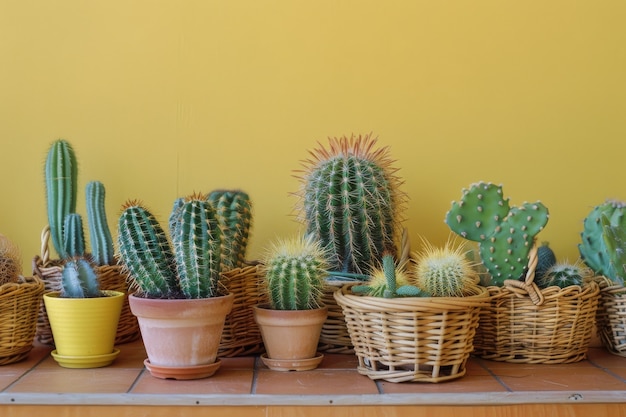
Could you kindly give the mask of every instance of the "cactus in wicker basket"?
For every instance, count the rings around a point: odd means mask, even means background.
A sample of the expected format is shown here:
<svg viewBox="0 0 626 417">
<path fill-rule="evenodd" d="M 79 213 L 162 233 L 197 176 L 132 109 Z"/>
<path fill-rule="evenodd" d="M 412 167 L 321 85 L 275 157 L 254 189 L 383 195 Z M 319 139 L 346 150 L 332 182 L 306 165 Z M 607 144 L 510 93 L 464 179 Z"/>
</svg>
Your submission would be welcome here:
<svg viewBox="0 0 626 417">
<path fill-rule="evenodd" d="M 223 262 L 222 258 L 223 234 L 214 209 L 203 194 L 193 194 L 175 203 L 169 219 L 171 239 L 171 245 L 165 232 L 154 215 L 143 205 L 137 201 L 130 201 L 125 204 L 118 223 L 118 242 L 120 263 L 126 271 L 138 294 L 148 298 L 207 298 L 221 295 L 220 275 Z"/>
<path fill-rule="evenodd" d="M 300 236 L 291 239 L 279 240 L 273 244 L 266 255 L 263 263 L 265 274 L 264 283 L 271 309 L 280 310 L 307 310 L 322 307 L 322 299 L 328 261 L 328 254 L 319 241 L 310 235 L 304 237 Z"/>
<path fill-rule="evenodd" d="M 303 163 L 304 169 L 297 174 L 302 186 L 296 194 L 299 199 L 297 209 L 301 221 L 305 224 L 307 234 L 312 234 L 331 252 L 330 270 L 347 274 L 365 274 L 372 266 L 380 264 L 384 251 L 395 252 L 397 235 L 400 229 L 401 213 L 406 196 L 400 189 L 402 182 L 398 176 L 387 147 L 376 148 L 376 139 L 368 136 L 330 138 L 328 149 L 322 146 L 310 152 L 311 157 Z"/>
<path fill-rule="evenodd" d="M 402 267 L 398 267 L 395 262 L 394 255 L 388 252 L 383 255 L 381 266 L 373 269 L 370 280 L 365 284 L 352 286 L 351 291 L 356 294 L 362 294 L 370 296 L 388 298 L 405 297 L 428 296 L 430 295 L 414 284 L 411 279 Z"/>
<path fill-rule="evenodd" d="M 0 234 L 0 285 L 8 283 L 15 283 L 19 281 L 19 278 L 22 273 L 21 256 L 19 249 L 9 238 L 4 235 Z"/>
<path fill-rule="evenodd" d="M 617 285 L 624 285 L 626 273 L 625 269 L 626 261 L 626 203 L 614 200 L 609 200 L 593 208 L 584 221 L 584 226 L 581 235 L 581 241 L 578 246 L 582 261 L 596 274 L 604 276 Z"/>
<path fill-rule="evenodd" d="M 508 198 L 503 198 L 502 187 L 490 183 L 480 182 L 471 185 L 469 189 L 464 189 L 461 201 L 452 203 L 452 207 L 446 214 L 445 221 L 452 231 L 469 240 L 478 242 L 480 257 L 490 276 L 492 285 L 502 286 L 505 280 L 519 280 L 523 278 L 527 270 L 529 253 L 534 243 L 536 235 L 545 227 L 549 218 L 548 209 L 540 202 L 526 203 L 518 207 L 510 207 Z"/>
<path fill-rule="evenodd" d="M 561 288 L 565 288 L 572 285 L 582 286 L 591 275 L 590 270 L 577 263 L 560 262 L 553 265 L 546 271 L 540 275 L 536 275 L 535 280 L 538 287 L 542 289 L 552 286 L 557 286 Z"/>
</svg>

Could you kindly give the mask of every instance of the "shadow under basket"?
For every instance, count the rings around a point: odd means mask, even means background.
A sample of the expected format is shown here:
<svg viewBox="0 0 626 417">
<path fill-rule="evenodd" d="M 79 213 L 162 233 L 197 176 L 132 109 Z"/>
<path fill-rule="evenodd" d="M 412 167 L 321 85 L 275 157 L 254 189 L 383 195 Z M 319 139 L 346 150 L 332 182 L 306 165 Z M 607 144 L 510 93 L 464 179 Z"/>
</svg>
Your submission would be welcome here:
<svg viewBox="0 0 626 417">
<path fill-rule="evenodd" d="M 466 363 L 473 348 L 473 340 L 478 323 L 480 309 L 489 302 L 486 288 L 476 286 L 474 294 L 464 297 L 421 297 L 383 298 L 351 294 L 350 288 L 355 284 L 347 284 L 333 294 L 343 310 L 347 326 L 358 361 L 357 372 L 374 380 L 385 380 L 391 382 L 440 382 L 463 377 L 466 372 Z"/>
<path fill-rule="evenodd" d="M 20 361 L 27 357 L 33 346 L 36 329 L 39 307 L 44 289 L 44 284 L 38 277 L 21 277 L 17 283 L 7 283 L 0 286 L 0 365 L 6 365 Z"/>
<path fill-rule="evenodd" d="M 96 267 L 96 272 L 99 278 L 101 289 L 124 292 L 125 294 L 115 340 L 116 345 L 127 343 L 140 338 L 140 331 L 137 319 L 130 310 L 128 299 L 128 286 L 126 275 L 122 273 L 122 267 L 118 265 L 106 265 Z M 41 237 L 41 256 L 35 256 L 33 260 L 33 274 L 44 282 L 44 293 L 61 291 L 62 287 L 61 282 L 62 278 L 63 262 L 59 260 L 51 260 L 48 244 L 50 234 L 48 226 L 43 231 Z M 36 338 L 42 344 L 54 346 L 54 341 L 43 299 L 40 301 L 39 313 L 37 321 Z"/>
<path fill-rule="evenodd" d="M 526 291 L 520 288 L 491 286 L 487 287 L 491 297 L 491 303 L 481 311 L 479 325 L 474 341 L 475 350 L 474 354 L 484 359 L 514 363 L 547 364 L 574 363 L 583 360 L 586 356 L 593 332 L 598 301 L 599 288 L 596 282 L 590 281 L 581 286 L 570 286 L 562 289 L 554 286 L 540 290 L 536 288 L 541 301 L 533 300 Z"/>
<path fill-rule="evenodd" d="M 626 357 L 626 287 L 614 284 L 607 278 L 603 277 L 599 277 L 598 281 L 600 288 L 599 303 L 596 317 L 597 331 L 604 347 L 610 352 L 616 355 Z"/>
<path fill-rule="evenodd" d="M 258 304 L 267 303 L 267 297 L 262 290 L 262 265 L 255 263 L 248 266 L 233 269 L 222 273 L 223 283 L 229 293 L 234 294 L 234 300 L 232 310 L 226 317 L 218 352 L 218 357 L 231 357 L 252 355 L 265 352 L 260 330 L 254 319 L 253 307 Z"/>
</svg>

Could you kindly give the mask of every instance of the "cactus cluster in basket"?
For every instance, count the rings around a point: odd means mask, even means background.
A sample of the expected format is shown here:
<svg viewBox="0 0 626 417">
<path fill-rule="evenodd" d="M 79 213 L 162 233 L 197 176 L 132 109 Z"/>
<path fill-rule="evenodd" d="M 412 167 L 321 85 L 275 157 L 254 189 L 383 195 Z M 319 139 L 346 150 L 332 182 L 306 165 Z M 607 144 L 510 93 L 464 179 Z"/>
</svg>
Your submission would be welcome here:
<svg viewBox="0 0 626 417">
<path fill-rule="evenodd" d="M 120 263 L 126 271 L 138 294 L 148 298 L 185 298 L 189 299 L 208 298 L 222 295 L 223 290 L 220 286 L 221 273 L 236 266 L 240 266 L 244 260 L 251 218 L 251 205 L 248 195 L 242 191 L 217 190 L 207 195 L 198 192 L 176 200 L 169 217 L 169 237 L 155 216 L 147 207 L 137 200 L 130 200 L 124 206 L 118 222 L 118 242 Z"/>
</svg>

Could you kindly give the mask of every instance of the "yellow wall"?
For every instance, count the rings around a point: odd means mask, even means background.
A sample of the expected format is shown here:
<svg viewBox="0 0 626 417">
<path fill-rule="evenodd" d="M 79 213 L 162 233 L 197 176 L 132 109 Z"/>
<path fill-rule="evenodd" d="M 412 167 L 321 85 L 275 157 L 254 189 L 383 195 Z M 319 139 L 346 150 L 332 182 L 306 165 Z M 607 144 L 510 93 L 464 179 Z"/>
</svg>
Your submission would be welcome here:
<svg viewBox="0 0 626 417">
<path fill-rule="evenodd" d="M 550 241 L 559 258 L 575 259 L 582 220 L 592 206 L 610 198 L 626 199 L 623 162 L 626 154 L 626 1 L 503 1 L 227 0 L 108 0 L 3 0 L 0 5 L 0 119 L 2 194 L 0 230 L 20 245 L 28 273 L 32 257 L 40 252 L 40 232 L 46 223 L 42 166 L 49 143 L 63 136 L 75 146 L 80 165 L 81 213 L 84 183 L 97 178 L 106 184 L 110 222 L 114 227 L 120 206 L 128 198 L 141 198 L 165 220 L 175 197 L 195 191 L 207 191 L 217 188 L 242 188 L 250 193 L 256 207 L 250 258 L 258 257 L 269 240 L 300 230 L 292 215 L 293 193 L 298 185 L 291 173 L 317 142 L 336 135 L 374 132 L 381 145 L 390 145 L 410 197 L 406 223 L 415 246 L 419 234 L 441 244 L 449 234 L 443 218 L 452 200 L 460 198 L 462 188 L 480 179 L 500 183 L 513 204 L 540 199 L 551 210 L 550 222 L 539 238 Z"/>
</svg>

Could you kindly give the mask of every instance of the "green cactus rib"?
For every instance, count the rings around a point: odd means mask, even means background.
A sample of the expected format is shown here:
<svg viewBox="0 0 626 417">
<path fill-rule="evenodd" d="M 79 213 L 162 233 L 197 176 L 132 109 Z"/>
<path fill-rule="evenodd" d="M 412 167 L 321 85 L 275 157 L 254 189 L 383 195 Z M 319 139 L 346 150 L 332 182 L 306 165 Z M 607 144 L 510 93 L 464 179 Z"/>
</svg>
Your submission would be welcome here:
<svg viewBox="0 0 626 417">
<path fill-rule="evenodd" d="M 78 258 L 79 259 L 67 261 L 64 265 L 61 282 L 62 286 L 61 297 L 74 298 L 86 298 L 99 297 L 101 294 L 97 274 L 91 265 L 86 259 Z"/>
<path fill-rule="evenodd" d="M 125 206 L 118 222 L 118 232 L 119 262 L 129 274 L 141 293 L 150 298 L 174 298 L 181 293 L 176 276 L 174 256 L 165 233 L 154 216 L 148 209 L 136 202 L 129 202 Z"/>
<path fill-rule="evenodd" d="M 106 216 L 105 205 L 105 186 L 99 181 L 90 181 L 86 186 L 86 205 L 91 247 L 91 254 L 97 265 L 112 265 L 115 263 L 114 254 L 113 241 Z"/>
<path fill-rule="evenodd" d="M 252 205 L 248 194 L 243 191 L 237 190 L 215 190 L 208 194 L 207 200 L 211 203 L 215 210 L 223 232 L 223 245 L 222 252 L 224 260 L 223 270 L 227 270 L 243 267 L 246 261 L 246 255 L 250 230 L 252 222 Z"/>
<path fill-rule="evenodd" d="M 66 258 L 70 258 L 81 257 L 85 255 L 85 242 L 83 224 L 81 215 L 76 213 L 69 213 L 65 218 L 63 229 L 64 230 L 63 239 L 64 237 L 63 247 L 63 251 L 66 255 Z"/>
<path fill-rule="evenodd" d="M 482 262 L 491 277 L 493 285 L 502 286 L 507 279 L 517 280 L 523 278 L 527 270 L 529 252 L 533 246 L 535 237 L 545 226 L 549 218 L 549 211 L 541 202 L 525 203 L 519 207 L 510 207 L 507 199 L 503 199 L 501 187 L 488 183 L 480 182 L 463 191 L 462 201 L 453 203 L 446 216 L 445 220 L 452 231 L 467 239 L 479 242 L 479 251 Z"/>
<path fill-rule="evenodd" d="M 222 261 L 221 252 L 222 232 L 213 207 L 208 201 L 198 198 L 192 198 L 185 201 L 178 211 L 179 217 L 172 240 L 175 255 L 179 284 L 185 298 L 204 298 L 217 296 Z"/>
<path fill-rule="evenodd" d="M 71 145 L 66 140 L 60 139 L 52 144 L 48 152 L 44 171 L 46 191 L 47 214 L 50 231 L 50 235 L 53 246 L 62 259 L 69 257 L 64 248 L 63 228 L 65 217 L 69 214 L 74 212 L 76 208 L 77 188 L 77 163 L 75 153 Z"/>
<path fill-rule="evenodd" d="M 548 268 L 548 269 L 545 273 L 535 278 L 535 282 L 539 288 L 544 289 L 552 286 L 556 286 L 563 288 L 574 285 L 582 286 L 584 281 L 585 273 L 583 269 L 577 265 L 565 263 L 557 263 Z"/>
</svg>

